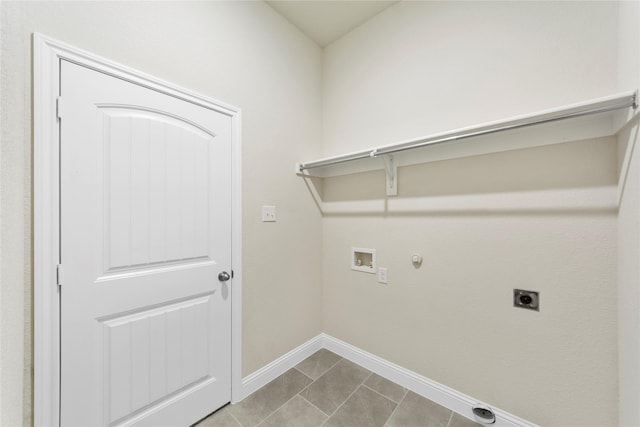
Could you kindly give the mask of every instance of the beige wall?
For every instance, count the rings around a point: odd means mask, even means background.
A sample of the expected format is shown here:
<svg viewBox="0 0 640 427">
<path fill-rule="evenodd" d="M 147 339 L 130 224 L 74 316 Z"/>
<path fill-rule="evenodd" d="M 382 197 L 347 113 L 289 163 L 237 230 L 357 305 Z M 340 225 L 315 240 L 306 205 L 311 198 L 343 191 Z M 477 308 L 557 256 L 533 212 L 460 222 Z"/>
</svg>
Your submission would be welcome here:
<svg viewBox="0 0 640 427">
<path fill-rule="evenodd" d="M 621 181 L 624 186 L 619 210 L 618 223 L 618 328 L 619 388 L 619 414 L 621 426 L 640 426 L 640 406 L 637 401 L 640 394 L 640 372 L 638 368 L 640 357 L 640 201 L 640 154 L 638 150 L 639 125 L 636 120 L 636 124 L 620 135 L 620 144 L 630 150 Z"/>
<path fill-rule="evenodd" d="M 322 218 L 304 182 L 292 174 L 293 162 L 397 141 L 609 94 L 640 85 L 638 40 L 623 37 L 637 35 L 637 3 L 585 2 L 402 2 L 322 51 L 262 2 L 50 2 L 38 3 L 1 1 L 1 41 L 0 253 L 0 426 L 14 426 L 31 421 L 31 140 L 30 35 L 34 30 L 243 108 L 244 296 L 243 375 L 249 374 L 322 331 L 529 420 L 546 425 L 616 425 L 617 416 L 616 238 L 620 239 L 621 302 L 631 302 L 620 314 L 621 325 L 632 325 L 638 305 L 637 239 L 624 239 L 637 234 L 640 203 L 634 196 L 623 199 L 619 224 L 608 200 L 617 179 L 615 140 L 601 139 L 400 168 L 399 197 L 411 211 L 333 213 Z M 382 173 L 375 172 L 325 180 L 323 200 L 347 206 L 355 200 L 384 201 Z M 376 247 L 381 265 L 389 268 L 389 285 L 377 285 L 374 276 L 348 269 L 350 246 Z M 541 290 L 543 308 L 537 313 L 511 308 L 511 290 L 516 287 Z M 621 420 L 639 420 L 635 404 L 640 379 L 620 380 Z M 638 358 L 622 358 L 623 351 L 638 351 L 637 329 L 620 327 L 621 379 Z M 259 222 L 261 204 L 278 205 L 278 223 Z M 577 195 L 591 206 L 587 209 L 569 209 L 557 201 Z M 636 154 L 627 190 L 636 193 L 638 170 Z M 414 269 L 408 257 L 416 251 L 426 257 L 421 269 Z M 456 209 L 433 209 L 435 197 Z"/>
<path fill-rule="evenodd" d="M 306 185 L 291 172 L 293 163 L 301 158 L 313 158 L 319 155 L 321 50 L 263 2 L 2 2 L 2 97 L 1 196 L 2 240 L 0 361 L 1 391 L 0 426 L 28 425 L 31 415 L 31 299 L 32 295 L 31 254 L 31 50 L 30 34 L 36 31 L 242 108 L 243 112 L 243 201 L 244 205 L 243 374 L 247 375 L 321 332 L 320 296 L 321 218 L 313 201 L 306 197 Z M 278 208 L 278 223 L 262 224 L 260 206 L 273 203 Z"/>
<path fill-rule="evenodd" d="M 623 426 L 640 426 L 640 406 L 638 400 L 640 393 L 640 372 L 638 365 L 640 358 L 640 179 L 640 154 L 638 149 L 640 125 L 637 120 L 619 135 L 619 158 L 621 162 L 620 184 L 622 191 L 618 223 L 618 320 L 619 394 L 619 424 Z M 640 88 L 640 17 L 640 2 L 636 1 L 620 2 L 619 11 L 619 46 L 618 71 L 619 85 L 621 89 L 632 90 Z"/>
<path fill-rule="evenodd" d="M 389 199 L 384 213 L 367 212 L 363 200 L 383 201 L 384 173 L 376 172 L 325 179 L 323 201 L 337 203 L 323 221 L 324 329 L 327 333 L 458 390 L 541 425 L 617 425 L 616 212 L 614 198 L 617 175 L 616 139 L 608 138 L 404 167 L 399 170 L 399 196 Z M 325 49 L 324 67 L 323 144 L 327 156 L 616 93 L 618 4 L 602 2 L 401 2 Z M 349 270 L 350 246 L 377 248 L 378 264 L 389 269 L 389 285 L 377 285 L 374 275 Z M 540 313 L 512 308 L 513 287 L 541 291 Z M 567 208 L 565 201 L 579 194 L 592 208 Z M 418 270 L 409 261 L 413 252 L 426 257 Z M 391 209 L 402 204 L 404 211 Z"/>
<path fill-rule="evenodd" d="M 326 48 L 324 54 L 323 142 L 326 155 L 342 154 L 349 150 L 362 149 L 545 109 L 615 93 L 617 69 L 617 2 L 492 2 L 488 1 L 434 2 L 407 1 L 394 5 Z"/>
</svg>

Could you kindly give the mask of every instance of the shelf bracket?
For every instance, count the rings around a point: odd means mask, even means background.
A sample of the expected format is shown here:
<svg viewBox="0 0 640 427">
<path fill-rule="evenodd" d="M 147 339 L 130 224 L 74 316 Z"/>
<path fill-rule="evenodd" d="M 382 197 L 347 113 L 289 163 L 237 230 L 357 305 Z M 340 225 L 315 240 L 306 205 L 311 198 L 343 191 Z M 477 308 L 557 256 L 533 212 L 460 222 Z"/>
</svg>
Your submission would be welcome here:
<svg viewBox="0 0 640 427">
<path fill-rule="evenodd" d="M 397 167 L 394 162 L 394 159 L 392 155 L 385 155 L 381 158 L 383 158 L 386 175 L 386 196 L 397 196 Z"/>
</svg>

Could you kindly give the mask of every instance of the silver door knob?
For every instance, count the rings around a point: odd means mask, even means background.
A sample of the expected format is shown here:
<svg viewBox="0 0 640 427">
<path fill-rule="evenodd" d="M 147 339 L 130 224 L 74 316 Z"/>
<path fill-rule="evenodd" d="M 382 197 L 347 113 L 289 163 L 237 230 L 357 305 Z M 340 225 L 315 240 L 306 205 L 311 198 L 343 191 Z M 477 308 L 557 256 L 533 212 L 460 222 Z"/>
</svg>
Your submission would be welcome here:
<svg viewBox="0 0 640 427">
<path fill-rule="evenodd" d="M 218 278 L 219 281 L 224 282 L 228 281 L 231 277 L 226 271 L 222 271 L 224 272 L 219 273 Z"/>
</svg>

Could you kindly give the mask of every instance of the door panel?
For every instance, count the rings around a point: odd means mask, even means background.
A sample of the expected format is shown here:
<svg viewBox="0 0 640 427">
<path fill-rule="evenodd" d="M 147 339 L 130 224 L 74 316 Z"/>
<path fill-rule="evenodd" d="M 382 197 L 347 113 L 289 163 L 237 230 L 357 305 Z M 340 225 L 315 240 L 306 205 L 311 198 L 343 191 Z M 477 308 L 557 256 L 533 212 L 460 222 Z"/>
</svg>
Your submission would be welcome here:
<svg viewBox="0 0 640 427">
<path fill-rule="evenodd" d="M 61 66 L 61 96 L 64 106 L 61 122 L 61 256 L 65 274 L 61 295 L 61 425 L 188 425 L 230 401 L 230 354 L 231 320 L 230 282 L 219 282 L 218 273 L 231 270 L 231 118 L 218 112 L 63 60 Z"/>
<path fill-rule="evenodd" d="M 99 320 L 102 324 L 104 339 L 105 418 L 110 424 L 132 413 L 155 403 L 168 396 L 199 382 L 206 381 L 208 374 L 208 357 L 207 338 L 210 334 L 211 316 L 213 299 L 211 294 L 146 310 L 136 313 Z"/>
<path fill-rule="evenodd" d="M 210 260 L 212 244 L 209 223 L 211 206 L 208 199 L 211 182 L 209 169 L 213 162 L 210 149 L 215 137 L 169 117 L 151 113 L 122 110 L 103 110 L 105 127 L 105 182 L 108 186 L 105 203 L 107 216 L 105 272 L 134 268 L 150 264 L 171 263 L 192 259 Z"/>
</svg>

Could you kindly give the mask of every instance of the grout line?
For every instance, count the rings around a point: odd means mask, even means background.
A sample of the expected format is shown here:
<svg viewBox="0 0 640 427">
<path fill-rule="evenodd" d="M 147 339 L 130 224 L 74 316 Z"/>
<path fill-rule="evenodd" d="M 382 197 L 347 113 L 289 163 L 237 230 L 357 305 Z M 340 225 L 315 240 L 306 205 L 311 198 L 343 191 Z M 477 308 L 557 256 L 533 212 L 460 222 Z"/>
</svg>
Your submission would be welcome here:
<svg viewBox="0 0 640 427">
<path fill-rule="evenodd" d="M 337 407 L 333 412 L 321 426 L 325 425 L 331 417 L 341 409 L 344 405 L 357 391 L 360 387 L 364 385 L 364 381 L 365 382 L 374 374 L 370 370 L 370 374 L 362 381 L 358 385 L 354 390 L 342 403 L 342 404 Z"/>
<path fill-rule="evenodd" d="M 308 375 L 301 371 L 301 370 L 294 366 L 292 369 L 294 369 L 300 373 L 301 374 L 308 378 L 311 382 L 312 382 L 316 381 Z"/>
<path fill-rule="evenodd" d="M 329 416 L 322 410 L 310 401 L 300 394 L 298 394 L 301 398 L 307 402 L 319 411 L 324 415 L 327 416 L 327 420 Z"/>
<path fill-rule="evenodd" d="M 386 396 L 376 390 L 375 390 L 363 383 L 362 386 L 370 390 L 395 405 L 394 409 L 385 421 L 384 425 L 386 425 L 393 415 L 398 407 L 400 406 L 400 404 L 392 400 Z"/>
<path fill-rule="evenodd" d="M 396 401 L 390 397 L 385 395 L 372 387 L 365 384 L 363 384 L 372 390 L 372 391 L 376 391 L 379 394 L 391 401 L 397 404 L 399 404 L 404 398 L 408 392 L 409 390 L 406 388 L 397 383 L 387 379 L 378 375 L 380 377 L 404 390 L 403 395 L 398 401 Z M 370 377 L 374 374 L 377 375 L 377 374 L 373 373 Z"/>
<path fill-rule="evenodd" d="M 372 371 L 368 371 L 371 373 L 359 384 L 361 385 L 365 385 L 366 381 L 367 381 L 374 375 Z M 359 364 L 358 366 L 360 366 Z"/>
<path fill-rule="evenodd" d="M 258 423 L 256 426 L 257 427 L 264 423 L 268 418 L 274 414 L 279 410 L 286 405 L 295 398 L 299 394 L 296 394 L 293 396 L 285 402 L 279 407 L 270 413 L 264 418 L 260 421 Z"/>
<path fill-rule="evenodd" d="M 311 382 L 307 385 L 297 394 L 302 395 L 302 393 L 313 385 L 313 384 L 317 381 L 310 378 L 311 380 Z"/>
<path fill-rule="evenodd" d="M 307 389 L 311 387 L 311 385 L 316 381 L 313 381 L 310 383 L 301 390 L 298 394 L 302 396 L 302 393 L 307 390 Z"/>
<path fill-rule="evenodd" d="M 302 393 L 307 389 L 312 386 L 313 382 L 314 383 L 336 366 L 336 365 L 341 362 L 339 361 L 346 360 L 340 357 L 340 359 L 315 379 L 312 378 L 302 372 L 298 370 L 300 372 L 312 381 L 310 383 L 301 390 L 298 394 Z M 326 414 L 323 410 L 322 412 Z"/>
<path fill-rule="evenodd" d="M 233 419 L 239 426 L 244 427 L 244 425 L 237 419 L 235 417 L 230 410 L 227 411 L 229 414 Z"/>
<path fill-rule="evenodd" d="M 399 403 L 394 401 L 393 400 L 367 385 L 363 383 L 362 386 L 366 387 L 367 388 L 373 392 L 379 395 L 394 404 L 399 405 Z"/>
<path fill-rule="evenodd" d="M 321 425 L 321 427 L 325 425 L 333 415 L 339 411 L 344 405 L 355 393 L 360 387 L 360 385 L 355 388 L 355 389 L 337 408 L 333 411 L 331 415 L 328 416 L 327 420 L 324 421 Z"/>
<path fill-rule="evenodd" d="M 292 400 L 303 391 L 310 385 L 313 384 L 314 381 L 306 375 L 298 370 L 294 367 L 291 369 L 295 369 L 311 381 L 311 382 L 300 391 L 292 396 L 291 398 L 284 402 L 281 406 L 277 408 L 262 419 L 256 424 L 256 427 L 260 425 L 267 419 L 276 412 Z M 238 421 L 241 426 L 246 427 L 241 423 L 234 417 L 233 418 L 237 421 Z M 266 385 L 255 391 L 257 392 L 263 389 Z M 278 378 L 285 374 L 282 374 L 281 376 L 271 381 L 275 381 Z"/>
<path fill-rule="evenodd" d="M 335 367 L 335 366 L 343 360 L 346 360 L 338 355 L 339 359 L 336 362 L 327 369 L 320 374 L 317 379 L 318 379 Z"/>
<path fill-rule="evenodd" d="M 306 399 L 299 394 L 306 390 L 309 386 L 315 382 L 314 380 L 310 378 L 303 372 L 301 372 L 297 369 L 296 369 L 294 365 L 293 369 L 295 369 L 303 375 L 311 380 L 311 382 L 300 390 L 300 391 L 295 394 L 288 400 L 281 405 L 275 410 L 261 420 L 256 425 L 256 427 L 257 427 L 267 420 L 269 417 L 279 411 L 284 406 L 288 403 L 292 401 L 297 396 L 298 396 L 302 397 L 305 401 Z M 321 412 L 324 414 L 324 412 L 320 411 Z M 312 404 L 314 407 L 316 406 Z M 320 408 L 317 409 L 320 410 Z"/>
<path fill-rule="evenodd" d="M 451 421 L 453 417 L 454 412 L 452 410 L 450 416 L 450 417 L 447 424 L 447 427 L 449 427 L 451 423 Z"/>
<path fill-rule="evenodd" d="M 394 409 L 387 420 L 386 419 L 385 425 L 391 420 L 394 415 L 398 410 L 401 404 L 409 393 L 409 391 L 408 389 L 404 389 L 406 390 L 403 397 L 400 400 L 400 401 Z"/>
</svg>

